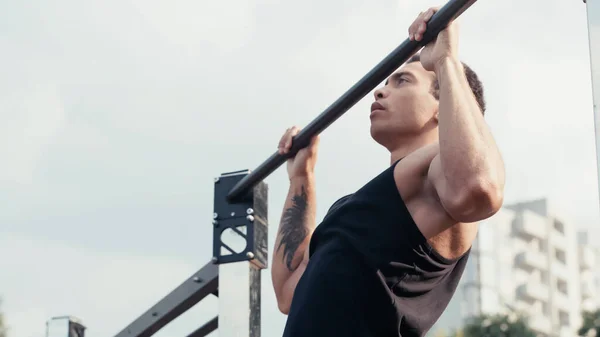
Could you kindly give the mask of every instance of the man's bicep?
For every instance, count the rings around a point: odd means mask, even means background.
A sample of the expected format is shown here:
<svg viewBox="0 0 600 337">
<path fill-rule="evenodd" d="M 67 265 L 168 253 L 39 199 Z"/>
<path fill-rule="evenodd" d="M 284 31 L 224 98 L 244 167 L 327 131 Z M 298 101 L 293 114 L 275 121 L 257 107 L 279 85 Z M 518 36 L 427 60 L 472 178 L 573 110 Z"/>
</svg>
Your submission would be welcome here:
<svg viewBox="0 0 600 337">
<path fill-rule="evenodd" d="M 465 220 L 461 218 L 460 213 L 464 206 L 463 196 L 452 189 L 445 176 L 442 165 L 440 156 L 438 153 L 432 160 L 429 168 L 427 177 L 429 185 L 431 186 L 431 192 L 444 210 L 449 216 L 458 222 L 462 222 Z"/>
<path fill-rule="evenodd" d="M 458 222 L 469 223 L 480 221 L 489 217 L 495 213 L 495 209 L 489 207 L 485 196 L 468 186 L 461 186 L 455 183 L 451 184 L 447 179 L 442 166 L 440 155 L 438 153 L 432 161 L 429 169 L 427 178 L 432 187 L 434 195 L 450 217 Z"/>
</svg>

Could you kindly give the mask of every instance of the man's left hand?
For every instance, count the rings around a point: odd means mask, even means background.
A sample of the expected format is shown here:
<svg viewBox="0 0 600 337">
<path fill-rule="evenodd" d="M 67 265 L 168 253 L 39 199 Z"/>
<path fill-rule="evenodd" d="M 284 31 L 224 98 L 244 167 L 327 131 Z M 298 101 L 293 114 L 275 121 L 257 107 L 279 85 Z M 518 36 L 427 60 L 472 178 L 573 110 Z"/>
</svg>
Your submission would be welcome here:
<svg viewBox="0 0 600 337">
<path fill-rule="evenodd" d="M 448 59 L 458 59 L 458 28 L 456 22 L 450 22 L 448 26 L 438 34 L 438 36 L 424 47 L 420 54 L 421 63 L 424 68 L 429 71 L 435 71 L 438 65 Z M 421 41 L 427 28 L 427 24 L 431 18 L 439 9 L 439 7 L 433 7 L 421 13 L 409 28 L 409 36 L 410 40 L 414 40 Z"/>
</svg>

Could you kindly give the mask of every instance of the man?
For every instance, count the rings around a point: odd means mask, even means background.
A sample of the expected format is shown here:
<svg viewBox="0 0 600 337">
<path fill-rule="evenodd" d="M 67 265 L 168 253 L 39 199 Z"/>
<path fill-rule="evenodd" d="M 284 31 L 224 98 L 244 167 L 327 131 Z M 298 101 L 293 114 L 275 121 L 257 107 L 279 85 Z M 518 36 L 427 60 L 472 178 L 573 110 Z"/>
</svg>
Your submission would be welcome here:
<svg viewBox="0 0 600 337">
<path fill-rule="evenodd" d="M 284 337 L 351 336 L 424 336 L 441 315 L 454 293 L 465 266 L 477 229 L 477 222 L 495 214 L 503 203 L 504 169 L 502 158 L 483 117 L 485 106 L 482 87 L 475 73 L 458 59 L 458 31 L 455 23 L 451 23 L 436 39 L 388 79 L 384 87 L 377 89 L 370 117 L 372 138 L 390 151 L 391 165 L 355 193 L 337 200 L 317 229 L 315 217 L 315 186 L 314 169 L 317 158 L 318 136 L 287 163 L 290 187 L 276 241 L 272 267 L 272 278 L 280 310 L 288 316 Z M 431 8 L 418 16 L 409 29 L 410 39 L 421 40 L 428 21 L 437 9 Z M 283 155 L 290 149 L 292 138 L 300 130 L 295 127 L 287 130 L 279 143 L 279 150 Z M 358 162 L 350 159 L 348 165 Z"/>
</svg>

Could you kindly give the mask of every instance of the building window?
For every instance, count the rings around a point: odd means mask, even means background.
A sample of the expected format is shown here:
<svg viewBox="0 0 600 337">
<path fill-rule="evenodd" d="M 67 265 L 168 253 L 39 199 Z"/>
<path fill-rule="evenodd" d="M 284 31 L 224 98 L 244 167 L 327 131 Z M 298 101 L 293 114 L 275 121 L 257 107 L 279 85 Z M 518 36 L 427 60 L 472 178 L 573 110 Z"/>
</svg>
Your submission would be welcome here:
<svg viewBox="0 0 600 337">
<path fill-rule="evenodd" d="M 541 304 L 542 313 L 547 316 L 550 315 L 549 305 L 545 302 L 540 302 Z"/>
<path fill-rule="evenodd" d="M 564 234 L 564 224 L 560 221 L 556 219 L 554 219 L 553 224 L 554 229 L 555 229 L 559 232 L 563 234 Z"/>
<path fill-rule="evenodd" d="M 563 326 L 568 326 L 569 324 L 569 315 L 568 313 L 561 310 L 560 312 L 559 310 L 559 317 L 560 325 Z"/>
<path fill-rule="evenodd" d="M 563 294 L 567 295 L 568 293 L 568 286 L 566 282 L 561 280 L 557 280 L 557 290 Z"/>
<path fill-rule="evenodd" d="M 544 285 L 549 285 L 549 273 L 546 271 L 541 271 L 540 276 L 540 282 Z"/>
<path fill-rule="evenodd" d="M 542 241 L 540 241 L 540 252 L 545 253 L 549 252 L 548 251 L 548 246 L 546 241 L 544 240 Z"/>
<path fill-rule="evenodd" d="M 566 264 L 566 253 L 560 249 L 556 248 L 555 251 L 555 257 L 556 259 L 564 264 Z"/>
</svg>

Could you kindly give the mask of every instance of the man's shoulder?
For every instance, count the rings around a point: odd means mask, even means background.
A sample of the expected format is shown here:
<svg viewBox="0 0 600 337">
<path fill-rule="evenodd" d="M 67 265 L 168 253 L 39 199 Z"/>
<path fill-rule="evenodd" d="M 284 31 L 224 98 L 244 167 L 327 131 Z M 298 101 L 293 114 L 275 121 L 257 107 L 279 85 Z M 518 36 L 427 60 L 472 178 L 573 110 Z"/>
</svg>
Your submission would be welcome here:
<svg viewBox="0 0 600 337">
<path fill-rule="evenodd" d="M 439 154 L 439 145 L 437 142 L 422 147 L 412 152 L 397 163 L 394 169 L 394 180 L 399 191 L 403 198 L 408 200 L 422 191 L 432 160 Z"/>
<path fill-rule="evenodd" d="M 335 201 L 329 209 L 327 213 L 330 213 L 334 211 L 340 207 L 351 197 L 352 197 L 353 193 L 344 196 Z"/>
</svg>

